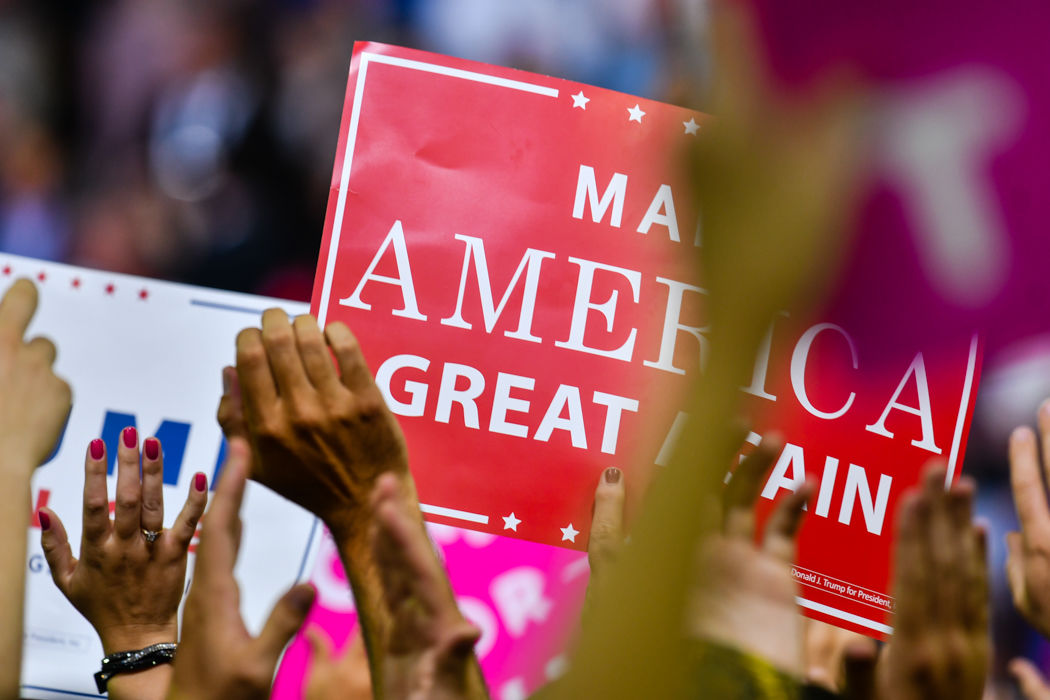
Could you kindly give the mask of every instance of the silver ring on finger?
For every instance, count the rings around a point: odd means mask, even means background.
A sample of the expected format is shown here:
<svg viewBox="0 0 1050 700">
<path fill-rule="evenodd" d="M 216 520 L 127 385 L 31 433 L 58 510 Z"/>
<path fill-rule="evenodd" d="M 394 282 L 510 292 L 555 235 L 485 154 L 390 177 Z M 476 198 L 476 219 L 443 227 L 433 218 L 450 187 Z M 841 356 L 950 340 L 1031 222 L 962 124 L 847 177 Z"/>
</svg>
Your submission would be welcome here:
<svg viewBox="0 0 1050 700">
<path fill-rule="evenodd" d="M 146 540 L 146 542 L 150 544 L 154 543 L 160 534 L 160 531 L 154 531 L 143 528 L 142 527 L 141 531 Z"/>
</svg>

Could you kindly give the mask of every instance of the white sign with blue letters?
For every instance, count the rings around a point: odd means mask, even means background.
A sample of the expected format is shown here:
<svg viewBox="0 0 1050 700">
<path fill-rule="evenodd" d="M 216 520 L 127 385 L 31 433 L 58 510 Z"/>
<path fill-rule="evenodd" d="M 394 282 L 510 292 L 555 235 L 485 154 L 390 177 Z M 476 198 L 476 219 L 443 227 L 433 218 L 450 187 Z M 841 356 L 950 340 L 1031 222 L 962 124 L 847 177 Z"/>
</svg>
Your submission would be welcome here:
<svg viewBox="0 0 1050 700">
<path fill-rule="evenodd" d="M 18 277 L 33 278 L 40 291 L 40 307 L 28 335 L 46 335 L 59 347 L 55 371 L 73 386 L 74 404 L 56 455 L 35 473 L 32 491 L 34 509 L 47 505 L 63 519 L 75 553 L 79 550 L 84 454 L 90 439 L 103 438 L 109 455 L 115 455 L 120 430 L 134 424 L 141 440 L 156 435 L 164 446 L 165 524 L 170 525 L 183 503 L 195 472 L 205 472 L 212 489 L 225 447 L 215 416 L 221 392 L 221 368 L 234 362 L 236 333 L 244 327 L 260 324 L 262 310 L 278 305 L 292 314 L 308 312 L 305 304 L 189 286 L 91 270 L 12 256 L 0 256 L 0 289 Z M 22 693 L 25 698 L 98 697 L 92 674 L 100 668 L 102 647 L 91 626 L 64 598 L 52 582 L 40 546 L 39 522 L 29 528 Z M 241 588 L 242 613 L 250 630 L 257 632 L 275 600 L 291 585 L 308 575 L 321 528 L 314 516 L 254 482 L 248 487 L 242 512 L 243 538 L 236 572 Z M 116 480 L 111 461 L 110 495 L 112 500 Z"/>
</svg>

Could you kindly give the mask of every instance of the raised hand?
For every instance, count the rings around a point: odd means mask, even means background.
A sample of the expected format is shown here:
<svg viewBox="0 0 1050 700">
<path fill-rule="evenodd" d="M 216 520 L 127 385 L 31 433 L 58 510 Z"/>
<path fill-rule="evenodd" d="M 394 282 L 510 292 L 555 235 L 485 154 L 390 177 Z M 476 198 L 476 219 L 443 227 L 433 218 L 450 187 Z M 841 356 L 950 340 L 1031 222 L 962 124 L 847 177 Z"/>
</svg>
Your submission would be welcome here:
<svg viewBox="0 0 1050 700">
<path fill-rule="evenodd" d="M 129 427 L 122 431 L 117 460 L 116 516 L 110 520 L 107 487 L 107 457 L 103 440 L 93 440 L 86 451 L 80 559 L 74 557 L 63 523 L 49 508 L 40 510 L 41 543 L 56 586 L 97 631 L 106 654 L 141 649 L 157 643 L 177 642 L 177 612 L 184 590 L 188 548 L 207 501 L 207 483 L 204 473 L 195 474 L 184 506 L 170 529 L 164 529 L 163 486 L 163 460 L 160 440 L 151 437 L 145 441 L 141 462 L 136 428 Z M 143 698 L 164 696 L 170 677 L 170 667 L 159 666 L 149 670 L 114 676 L 108 685 L 111 697 Z"/>
<path fill-rule="evenodd" d="M 697 638 L 714 641 L 763 658 L 781 671 L 799 680 L 803 671 L 803 621 L 795 601 L 799 587 L 790 573 L 796 551 L 796 536 L 802 520 L 804 506 L 812 494 L 813 486 L 809 481 L 796 492 L 783 497 L 767 520 L 761 545 L 755 545 L 755 503 L 768 472 L 782 447 L 782 441 L 776 436 L 764 440 L 736 469 L 724 493 L 724 534 L 710 538 L 703 544 L 700 554 L 700 569 L 688 629 Z"/>
<path fill-rule="evenodd" d="M 228 434 L 244 433 L 251 443 L 254 457 L 251 477 L 321 517 L 333 531 L 359 530 L 369 522 L 369 498 L 377 477 L 388 470 L 408 478 L 408 459 L 402 432 L 375 384 L 353 335 L 343 323 L 332 323 L 322 335 L 313 316 L 299 316 L 292 325 L 283 310 L 272 309 L 264 312 L 262 329 L 246 328 L 237 338 L 236 383 L 226 374 L 229 387 L 220 405 L 219 420 Z"/>
<path fill-rule="evenodd" d="M 1010 437 L 1009 452 L 1011 484 L 1021 531 L 1006 534 L 1009 553 L 1006 569 L 1015 607 L 1045 637 L 1050 638 L 1050 510 L 1043 478 L 1050 453 L 1050 402 L 1046 402 L 1039 409 L 1037 422 L 1041 438 L 1043 459 L 1039 459 L 1040 448 L 1034 432 L 1028 427 L 1018 427 Z"/>
<path fill-rule="evenodd" d="M 906 495 L 899 507 L 894 592 L 897 604 L 894 619 L 894 634 L 881 659 L 879 673 L 879 698 L 898 700 L 975 700 L 982 696 L 990 658 L 988 582 L 984 533 L 972 525 L 973 482 L 966 477 L 945 491 L 945 469 L 932 465 L 924 475 L 923 488 Z"/>
<path fill-rule="evenodd" d="M 31 282 L 22 278 L 13 284 L 0 302 L 0 492 L 4 498 L 0 512 L 0 531 L 7 533 L 6 542 L 0 549 L 0 657 L 5 661 L 0 666 L 0 697 L 17 697 L 23 640 L 22 629 L 26 555 L 26 539 L 24 535 L 30 516 L 30 480 L 33 472 L 54 449 L 71 406 L 71 392 L 69 386 L 51 371 L 57 351 L 51 342 L 41 337 L 25 342 L 24 335 L 37 307 L 37 290 Z"/>
<path fill-rule="evenodd" d="M 58 352 L 52 342 L 41 336 L 24 342 L 24 334 L 36 310 L 38 299 L 36 287 L 28 280 L 20 279 L 13 284 L 0 303 L 0 443 L 4 450 L 0 465 L 0 474 L 15 472 L 27 476 L 44 461 L 54 448 L 70 410 L 72 394 L 68 385 L 51 371 Z"/>
<path fill-rule="evenodd" d="M 353 591 L 363 635 L 368 649 L 376 695 L 382 697 L 382 655 L 386 650 L 389 624 L 369 533 L 374 513 L 369 499 L 378 477 L 386 472 L 396 475 L 409 499 L 415 497 L 403 435 L 367 368 L 356 340 L 344 323 L 333 323 L 322 333 L 311 316 L 300 316 L 290 323 L 285 312 L 274 308 L 264 313 L 262 329 L 246 329 L 237 336 L 237 371 L 223 370 L 225 390 L 217 416 L 227 436 L 243 435 L 253 448 L 252 478 L 315 513 L 325 521 L 336 542 Z M 423 522 L 417 508 L 414 516 Z"/>
<path fill-rule="evenodd" d="M 243 439 L 235 438 L 229 441 L 227 458 L 200 536 L 193 581 L 184 611 L 182 639 L 177 652 L 172 683 L 168 697 L 173 700 L 248 700 L 268 698 L 276 665 L 284 648 L 302 624 L 314 600 L 315 590 L 308 584 L 295 585 L 276 604 L 258 637 L 249 634 L 241 617 L 239 589 L 233 573 L 240 541 L 241 524 L 239 516 L 250 460 L 249 447 Z"/>
<path fill-rule="evenodd" d="M 489 697 L 472 649 L 481 632 L 464 618 L 457 605 L 443 568 L 417 515 L 418 507 L 413 498 L 405 493 L 398 479 L 388 474 L 379 478 L 373 497 L 375 517 L 375 555 L 384 584 L 385 602 L 392 622 L 383 671 L 387 697 L 408 700 L 479 700 Z"/>
</svg>

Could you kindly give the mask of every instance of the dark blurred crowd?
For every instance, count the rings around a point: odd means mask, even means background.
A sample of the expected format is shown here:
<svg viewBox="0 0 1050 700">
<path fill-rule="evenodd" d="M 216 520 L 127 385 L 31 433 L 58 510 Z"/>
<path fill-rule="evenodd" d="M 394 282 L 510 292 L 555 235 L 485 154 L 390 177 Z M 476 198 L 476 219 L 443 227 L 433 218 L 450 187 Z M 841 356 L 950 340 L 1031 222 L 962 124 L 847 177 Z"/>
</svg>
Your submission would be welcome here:
<svg viewBox="0 0 1050 700">
<path fill-rule="evenodd" d="M 190 0 L 67 2 L 0 2 L 0 251 L 90 267 L 303 300 L 309 297 L 327 198 L 350 56 L 355 40 L 382 41 L 543 72 L 634 93 L 661 96 L 667 89 L 667 47 L 660 3 L 625 0 L 588 0 L 498 3 L 477 0 Z"/>
</svg>

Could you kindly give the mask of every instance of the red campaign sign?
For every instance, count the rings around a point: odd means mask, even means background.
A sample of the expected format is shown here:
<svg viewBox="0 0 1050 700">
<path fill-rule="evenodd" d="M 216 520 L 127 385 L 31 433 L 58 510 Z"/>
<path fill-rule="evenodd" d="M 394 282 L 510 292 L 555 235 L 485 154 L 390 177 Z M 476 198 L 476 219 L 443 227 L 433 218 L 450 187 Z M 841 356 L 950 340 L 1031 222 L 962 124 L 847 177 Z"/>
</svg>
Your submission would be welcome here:
<svg viewBox="0 0 1050 700">
<path fill-rule="evenodd" d="M 572 82 L 374 43 L 362 43 L 354 51 L 312 304 L 321 324 L 343 320 L 356 332 L 381 390 L 403 426 L 424 511 L 435 522 L 585 550 L 594 489 L 602 470 L 612 465 L 625 471 L 631 511 L 682 423 L 677 408 L 706 351 L 702 288 L 694 262 L 702 249 L 697 214 L 674 163 L 680 150 L 696 142 L 708 117 L 693 111 Z M 939 347 L 935 358 L 917 351 L 913 363 L 889 367 L 857 348 L 847 329 L 828 321 L 800 326 L 785 319 L 773 326 L 747 391 L 764 424 L 783 430 L 789 444 L 764 490 L 765 505 L 807 473 L 822 480 L 803 533 L 797 574 L 808 613 L 876 635 L 885 635 L 893 506 L 930 456 L 943 455 L 956 476 L 972 411 L 979 354 L 978 340 L 959 342 L 955 356 Z"/>
</svg>

